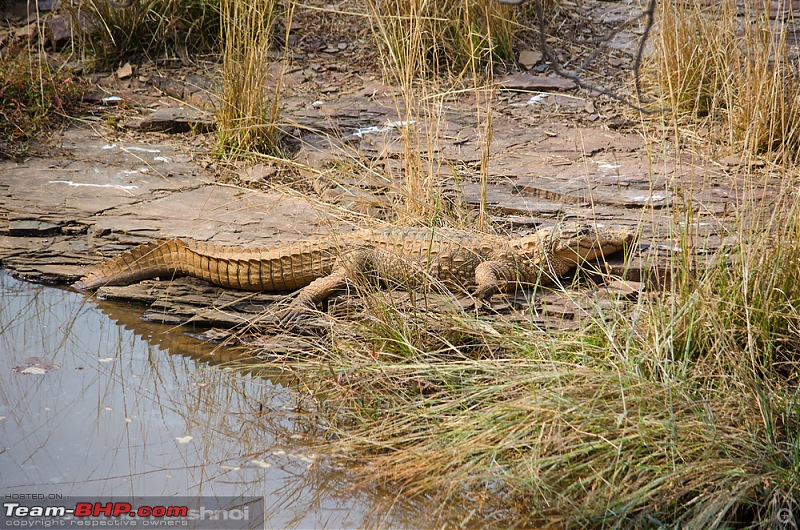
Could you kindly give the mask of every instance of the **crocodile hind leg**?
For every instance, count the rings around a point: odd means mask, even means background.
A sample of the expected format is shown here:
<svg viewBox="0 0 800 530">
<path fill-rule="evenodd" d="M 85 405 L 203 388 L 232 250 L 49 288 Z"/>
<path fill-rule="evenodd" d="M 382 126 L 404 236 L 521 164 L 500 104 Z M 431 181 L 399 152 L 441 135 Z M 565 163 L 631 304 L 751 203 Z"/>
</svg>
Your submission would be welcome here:
<svg viewBox="0 0 800 530">
<path fill-rule="evenodd" d="M 336 291 L 345 287 L 349 283 L 357 278 L 367 276 L 370 272 L 375 270 L 374 263 L 374 249 L 359 249 L 339 256 L 334 265 L 331 274 L 317 279 L 301 289 L 293 301 L 280 315 L 280 325 L 286 327 L 296 324 L 300 319 L 310 311 L 314 310 L 318 304 L 326 300 Z"/>
</svg>

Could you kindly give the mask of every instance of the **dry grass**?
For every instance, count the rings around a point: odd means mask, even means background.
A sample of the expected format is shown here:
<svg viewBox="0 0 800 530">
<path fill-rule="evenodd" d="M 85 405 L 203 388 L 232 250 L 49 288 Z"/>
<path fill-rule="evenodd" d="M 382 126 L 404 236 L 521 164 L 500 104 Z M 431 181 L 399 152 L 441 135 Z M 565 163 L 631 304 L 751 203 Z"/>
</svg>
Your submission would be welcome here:
<svg viewBox="0 0 800 530">
<path fill-rule="evenodd" d="M 416 72 L 424 78 L 445 73 L 464 74 L 486 68 L 494 61 L 506 62 L 512 60 L 512 42 L 516 28 L 515 21 L 518 11 L 493 0 L 367 0 L 378 41 L 384 52 L 397 70 Z"/>
<path fill-rule="evenodd" d="M 677 125 L 697 122 L 698 118 L 707 117 L 716 133 L 714 141 L 727 143 L 735 149 L 755 154 L 769 153 L 774 157 L 796 160 L 800 147 L 800 88 L 797 65 L 790 58 L 786 43 L 788 24 L 781 18 L 769 19 L 769 2 L 746 2 L 743 15 L 737 17 L 735 2 L 727 0 L 714 5 L 659 3 L 658 30 L 654 43 L 655 50 L 645 71 L 672 112 L 673 122 Z"/>
<path fill-rule="evenodd" d="M 475 507 L 474 519 L 495 525 L 523 527 L 558 521 L 577 527 L 677 526 L 691 528 L 770 527 L 782 509 L 797 510 L 792 500 L 800 494 L 797 385 L 800 342 L 800 222 L 797 214 L 800 203 L 787 195 L 787 203 L 755 225 L 743 219 L 733 234 L 738 242 L 694 275 L 675 282 L 668 293 L 654 293 L 614 309 L 588 308 L 585 327 L 575 332 L 554 332 L 500 316 L 474 317 L 457 310 L 404 309 L 382 293 L 369 292 L 356 322 L 337 322 L 312 353 L 286 363 L 316 398 L 333 440 L 328 450 L 359 463 L 363 482 L 378 483 L 411 497 L 437 495 L 443 500 L 460 500 Z M 693 263 L 676 263 L 676 269 L 695 267 Z"/>
<path fill-rule="evenodd" d="M 221 32 L 223 71 L 223 87 L 221 103 L 216 111 L 219 151 L 229 155 L 240 156 L 254 151 L 273 155 L 280 154 L 281 131 L 278 122 L 284 60 L 270 80 L 270 53 L 273 43 L 273 29 L 280 3 L 276 0 L 221 0 Z M 294 5 L 290 3 L 283 15 L 288 36 Z"/>
<path fill-rule="evenodd" d="M 105 0 L 90 0 L 86 2 L 64 3 L 73 20 L 73 27 L 79 28 L 79 39 L 80 49 L 88 54 L 102 66 L 137 54 L 189 55 L 185 52 L 209 51 L 217 48 L 219 29 L 219 0 L 133 0 L 128 7 L 118 7 Z"/>
<path fill-rule="evenodd" d="M 402 184 L 401 200 L 393 207 L 398 220 L 406 224 L 476 226 L 483 231 L 489 229 L 484 200 L 476 219 L 464 206 L 463 195 L 447 196 L 443 191 L 443 183 L 454 181 L 458 189 L 459 170 L 441 156 L 443 115 L 448 101 L 473 93 L 476 100 L 475 133 L 483 147 L 480 172 L 485 191 L 491 142 L 492 90 L 492 69 L 495 59 L 510 59 L 515 11 L 492 1 L 463 0 L 455 3 L 418 1 L 369 0 L 368 5 L 370 23 L 380 51 L 385 78 L 400 89 L 396 102 L 397 115 L 401 118 L 396 125 L 403 145 L 402 167 L 398 173 L 385 175 L 386 180 Z"/>
</svg>

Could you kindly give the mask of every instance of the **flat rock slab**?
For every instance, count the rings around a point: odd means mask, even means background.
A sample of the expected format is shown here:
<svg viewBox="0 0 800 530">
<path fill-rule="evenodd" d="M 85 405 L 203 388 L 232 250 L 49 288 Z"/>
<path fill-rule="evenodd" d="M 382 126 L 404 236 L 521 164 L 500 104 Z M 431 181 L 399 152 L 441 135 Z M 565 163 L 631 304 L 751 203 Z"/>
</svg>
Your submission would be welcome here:
<svg viewBox="0 0 800 530">
<path fill-rule="evenodd" d="M 186 237 L 197 240 L 212 240 L 220 244 L 256 245 L 283 239 L 295 239 L 328 233 L 329 227 L 323 220 L 325 214 L 315 211 L 307 201 L 277 193 L 262 192 L 226 186 L 205 185 L 182 192 L 167 194 L 157 199 L 121 205 L 93 218 L 92 228 L 95 232 L 119 240 L 126 240 L 130 236 L 153 238 L 164 237 Z"/>
<path fill-rule="evenodd" d="M 20 163 L 0 160 L 0 261 L 5 269 L 29 280 L 48 283 L 72 283 L 88 270 L 90 265 L 134 246 L 159 237 L 181 237 L 199 240 L 212 240 L 221 244 L 254 245 L 327 233 L 341 223 L 302 198 L 214 184 L 214 176 L 206 173 L 193 163 L 191 154 L 169 144 L 110 141 L 93 129 L 69 129 L 62 138 L 62 151 L 49 158 L 33 158 Z"/>
<path fill-rule="evenodd" d="M 60 232 L 60 224 L 32 219 L 14 219 L 8 221 L 8 234 L 13 237 L 30 236 L 37 237 L 41 237 L 55 234 Z"/>
<path fill-rule="evenodd" d="M 254 322 L 275 303 L 285 298 L 285 295 L 269 293 L 252 293 L 227 290 L 193 278 L 178 278 L 169 280 L 148 280 L 127 286 L 102 287 L 96 294 L 101 299 L 133 301 L 150 307 L 141 317 L 147 321 L 165 324 L 176 325 L 189 323 L 203 327 L 233 327 Z"/>
<path fill-rule="evenodd" d="M 183 101 L 196 108 L 205 109 L 211 111 L 219 104 L 217 93 L 220 89 L 213 80 L 207 76 L 203 75 L 189 75 L 183 80 L 173 79 L 168 77 L 154 76 L 150 79 L 150 83 L 160 91 L 178 100 Z"/>
<path fill-rule="evenodd" d="M 213 182 L 213 176 L 201 174 L 191 162 L 191 156 L 165 144 L 145 144 L 129 142 L 109 142 L 91 130 L 71 129 L 66 132 L 62 140 L 63 153 L 49 158 L 32 158 L 20 163 L 0 161 L 1 182 L 0 187 L 0 210 L 20 218 L 53 218 L 79 222 L 118 206 L 146 201 L 172 193 L 203 186 Z"/>
<path fill-rule="evenodd" d="M 135 123 L 133 127 L 143 132 L 154 131 L 171 133 L 200 132 L 207 132 L 214 129 L 215 123 L 213 115 L 209 112 L 188 107 L 180 107 L 157 108 L 153 113 Z"/>
<path fill-rule="evenodd" d="M 526 91 L 561 91 L 573 89 L 576 85 L 573 81 L 560 77 L 526 74 L 512 74 L 504 77 L 496 84 L 501 90 Z"/>
</svg>

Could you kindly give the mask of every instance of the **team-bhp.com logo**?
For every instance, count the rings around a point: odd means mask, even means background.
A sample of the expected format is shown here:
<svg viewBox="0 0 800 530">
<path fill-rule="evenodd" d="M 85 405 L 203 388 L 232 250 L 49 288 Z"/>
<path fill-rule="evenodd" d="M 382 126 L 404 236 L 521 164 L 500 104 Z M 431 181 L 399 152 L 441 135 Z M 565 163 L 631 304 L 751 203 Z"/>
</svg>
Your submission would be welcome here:
<svg viewBox="0 0 800 530">
<path fill-rule="evenodd" d="M 165 506 L 161 505 L 151 506 L 140 506 L 136 508 L 131 504 L 126 502 L 91 503 L 85 502 L 76 503 L 72 509 L 65 506 L 23 506 L 18 503 L 10 502 L 5 502 L 3 506 L 6 518 L 41 517 L 64 517 L 71 515 L 77 518 L 84 517 L 118 517 L 122 516 L 135 517 L 165 517 L 169 518 L 180 517 L 195 519 L 206 517 L 205 510 L 189 510 L 188 506 Z M 224 515 L 228 518 L 241 519 L 249 518 L 249 508 L 241 510 L 231 510 Z M 219 513 L 215 511 L 211 516 L 218 517 Z"/>
<path fill-rule="evenodd" d="M 129 526 L 138 527 L 155 527 L 164 526 L 200 529 L 245 529 L 262 527 L 264 519 L 264 506 L 263 497 L 219 497 L 173 498 L 166 499 L 141 497 L 97 499 L 72 499 L 58 495 L 49 495 L 47 499 L 41 494 L 21 494 L 17 495 L 6 495 L 0 510 L 0 529 L 12 528 L 111 527 Z"/>
</svg>

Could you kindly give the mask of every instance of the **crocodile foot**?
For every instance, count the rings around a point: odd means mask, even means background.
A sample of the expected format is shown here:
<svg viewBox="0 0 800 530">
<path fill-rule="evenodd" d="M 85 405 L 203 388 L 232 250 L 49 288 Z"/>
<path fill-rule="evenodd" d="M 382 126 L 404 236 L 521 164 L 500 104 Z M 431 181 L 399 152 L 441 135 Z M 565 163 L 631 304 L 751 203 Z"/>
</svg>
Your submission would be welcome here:
<svg viewBox="0 0 800 530">
<path fill-rule="evenodd" d="M 304 297 L 298 297 L 290 303 L 289 306 L 281 310 L 277 314 L 278 324 L 280 328 L 289 329 L 300 327 L 303 321 L 307 320 L 316 309 L 314 302 Z"/>
</svg>

